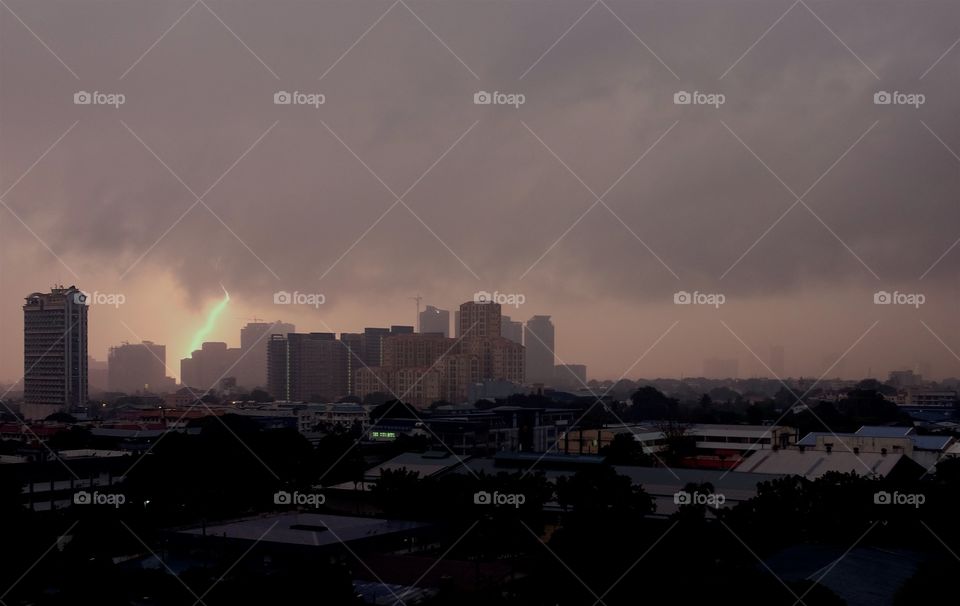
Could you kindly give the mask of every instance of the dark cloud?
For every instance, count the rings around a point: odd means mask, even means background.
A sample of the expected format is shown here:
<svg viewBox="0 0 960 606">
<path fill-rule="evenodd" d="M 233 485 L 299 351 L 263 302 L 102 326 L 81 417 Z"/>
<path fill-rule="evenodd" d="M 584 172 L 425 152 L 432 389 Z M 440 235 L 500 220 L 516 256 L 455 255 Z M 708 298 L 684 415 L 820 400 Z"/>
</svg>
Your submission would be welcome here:
<svg viewBox="0 0 960 606">
<path fill-rule="evenodd" d="M 267 302 L 277 288 L 323 291 L 329 300 L 323 321 L 354 330 L 367 319 L 404 321 L 415 290 L 448 307 L 481 288 L 527 293 L 528 307 L 513 314 L 553 313 L 561 326 L 561 352 L 610 375 L 629 365 L 631 346 L 608 347 L 624 327 L 648 322 L 647 346 L 682 310 L 669 304 L 676 289 L 726 292 L 730 303 L 723 312 L 766 340 L 756 309 L 771 319 L 793 317 L 774 339 L 796 352 L 802 372 L 815 372 L 824 354 L 844 351 L 859 333 L 824 310 L 797 320 L 791 302 L 829 299 L 838 319 L 877 315 L 868 298 L 875 289 L 923 289 L 931 302 L 923 311 L 950 342 L 959 251 L 919 278 L 960 235 L 956 200 L 960 163 L 944 146 L 960 152 L 956 78 L 960 49 L 922 76 L 960 34 L 956 2 L 848 2 L 797 4 L 736 66 L 732 65 L 791 4 L 743 2 L 616 2 L 598 4 L 543 57 L 543 53 L 591 6 L 588 2 L 474 1 L 396 5 L 351 51 L 341 56 L 392 3 L 388 2 L 213 2 L 195 7 L 134 65 L 139 58 L 193 3 L 8 3 L 78 76 L 78 80 L 8 12 L 0 20 L 0 156 L 5 190 L 77 119 L 78 125 L 3 199 L 84 282 L 151 293 L 150 278 L 179 289 L 177 304 L 193 315 L 226 284 L 249 312 L 277 313 Z M 3 340 L 19 339 L 18 297 L 57 279 L 75 279 L 20 223 L 5 213 L 0 224 Z M 951 374 L 954 360 L 911 316 L 883 349 L 904 351 L 861 364 L 872 369 L 930 359 L 940 374 Z M 323 92 L 327 101 L 320 109 L 273 105 L 275 90 Z M 127 102 L 118 109 L 73 105 L 76 90 L 122 92 Z M 873 105 L 877 90 L 919 92 L 927 97 L 920 109 Z M 723 93 L 727 101 L 719 109 L 673 105 L 676 90 Z M 472 104 L 475 90 L 523 93 L 527 101 L 520 109 Z M 707 354 L 690 346 L 650 372 L 691 372 Z M 580 216 L 676 121 L 676 125 L 585 217 Z M 739 347 L 744 360 L 753 358 L 721 327 L 705 348 Z M 0 360 L 3 375 L 15 375 L 20 359 L 11 354 Z M 130 319 L 147 331 L 145 313 L 130 309 Z M 778 178 L 798 195 L 814 188 L 771 229 L 796 199 Z M 107 331 L 100 345 L 124 333 Z M 842 342 L 821 347 L 826 334 Z"/>
</svg>

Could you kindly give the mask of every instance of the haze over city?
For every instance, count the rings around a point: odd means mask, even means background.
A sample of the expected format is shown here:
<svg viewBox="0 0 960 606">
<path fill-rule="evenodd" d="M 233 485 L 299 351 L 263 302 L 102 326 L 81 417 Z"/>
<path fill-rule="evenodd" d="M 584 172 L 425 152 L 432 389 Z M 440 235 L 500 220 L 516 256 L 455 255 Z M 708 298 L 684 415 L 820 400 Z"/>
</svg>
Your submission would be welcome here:
<svg viewBox="0 0 960 606">
<path fill-rule="evenodd" d="M 540 313 L 553 316 L 560 361 L 587 364 L 590 379 L 698 376 L 706 358 L 737 358 L 741 377 L 766 376 L 770 347 L 783 347 L 789 376 L 830 374 L 856 378 L 908 367 L 938 378 L 960 375 L 957 274 L 960 207 L 956 205 L 960 142 L 957 106 L 955 3 L 850 2 L 797 4 L 781 3 L 683 3 L 679 5 L 561 2 L 369 3 L 214 3 L 113 4 L 12 2 L 2 21 L 0 115 L 3 210 L 0 214 L 0 343 L 0 376 L 6 383 L 21 377 L 22 297 L 57 283 L 126 297 L 121 306 L 97 305 L 90 309 L 90 355 L 102 361 L 113 344 L 148 339 L 167 344 L 172 374 L 226 288 L 232 299 L 206 338 L 236 345 L 239 328 L 253 317 L 291 322 L 302 330 L 349 332 L 372 326 L 415 323 L 415 297 L 451 311 L 479 291 L 523 294 L 523 305 L 503 312 L 520 321 Z M 677 291 L 724 294 L 722 306 L 674 305 Z M 273 304 L 276 291 L 324 294 L 322 306 Z M 74 104 L 76 91 L 121 93 L 121 106 Z M 923 294 L 923 305 L 874 305 L 877 291 Z M 675 104 L 677 90 L 724 95 L 722 106 Z M 922 106 L 873 103 L 878 90 L 924 95 Z M 276 91 L 323 94 L 323 105 L 274 104 Z M 477 90 L 524 96 L 518 106 L 473 103 Z"/>
<path fill-rule="evenodd" d="M 0 0 L 0 532 L 0 606 L 239 606 L 635 606 L 639 604 L 806 606 L 933 606 L 956 594 L 960 537 L 960 17 L 958 0 L 125 0 Z"/>
</svg>

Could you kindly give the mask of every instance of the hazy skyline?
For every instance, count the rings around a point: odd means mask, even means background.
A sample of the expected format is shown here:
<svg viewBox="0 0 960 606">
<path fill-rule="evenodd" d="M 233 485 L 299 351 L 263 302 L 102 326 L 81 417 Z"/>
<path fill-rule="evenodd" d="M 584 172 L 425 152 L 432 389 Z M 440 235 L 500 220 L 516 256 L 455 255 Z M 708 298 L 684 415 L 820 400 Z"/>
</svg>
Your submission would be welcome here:
<svg viewBox="0 0 960 606">
<path fill-rule="evenodd" d="M 821 376 L 838 357 L 848 377 L 929 364 L 935 377 L 960 376 L 960 322 L 957 317 L 960 159 L 959 5 L 949 2 L 723 2 L 639 3 L 618 1 L 233 3 L 218 1 L 114 4 L 10 1 L 0 14 L 0 201 L 0 380 L 22 375 L 22 298 L 58 283 L 126 297 L 122 306 L 95 305 L 90 312 L 90 354 L 105 361 L 108 346 L 145 339 L 165 344 L 172 374 L 225 287 L 232 299 L 207 339 L 239 344 L 239 328 L 253 317 L 291 322 L 301 331 L 358 332 L 365 326 L 416 325 L 414 295 L 450 311 L 479 291 L 523 294 L 524 304 L 503 310 L 515 320 L 550 314 L 556 327 L 558 363 L 587 364 L 590 378 L 699 376 L 705 358 L 738 358 L 741 376 L 766 376 L 771 345 L 785 348 L 786 374 Z M 724 94 L 721 107 L 674 104 L 677 91 Z M 78 91 L 124 94 L 120 107 L 73 104 Z M 876 291 L 924 294 L 922 306 L 873 304 Z M 922 106 L 873 104 L 877 91 L 924 94 Z M 321 306 L 273 304 L 276 291 L 324 294 Z M 723 294 L 723 305 L 675 305 L 677 291 Z M 477 91 L 525 95 L 522 106 L 474 104 Z M 321 106 L 273 104 L 278 91 L 325 95 Z"/>
</svg>

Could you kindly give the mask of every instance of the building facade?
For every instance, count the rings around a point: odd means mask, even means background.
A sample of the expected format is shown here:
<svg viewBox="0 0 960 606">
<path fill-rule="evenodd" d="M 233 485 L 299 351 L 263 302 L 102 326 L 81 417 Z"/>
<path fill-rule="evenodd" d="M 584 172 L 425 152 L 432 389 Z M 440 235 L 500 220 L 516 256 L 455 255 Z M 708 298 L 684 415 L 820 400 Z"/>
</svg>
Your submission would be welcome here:
<svg viewBox="0 0 960 606">
<path fill-rule="evenodd" d="M 362 397 L 375 393 L 385 393 L 418 407 L 424 407 L 441 400 L 458 403 L 467 401 L 471 387 L 485 380 L 496 380 L 520 384 L 524 381 L 525 359 L 523 346 L 499 335 L 501 323 L 499 304 L 467 302 L 460 306 L 461 338 L 451 339 L 436 333 L 387 335 L 380 343 L 380 365 L 360 368 L 353 375 L 356 388 L 355 395 Z"/>
<path fill-rule="evenodd" d="M 514 321 L 508 316 L 501 316 L 501 336 L 519 344 L 523 344 L 523 326 L 522 322 Z"/>
<path fill-rule="evenodd" d="M 501 337 L 501 307 L 499 303 L 489 302 L 476 302 L 472 301 L 461 304 L 459 312 L 459 328 L 458 337 L 465 339 L 471 338 Z"/>
<path fill-rule="evenodd" d="M 292 401 L 332 402 L 348 394 L 348 350 L 333 333 L 290 333 L 286 335 L 271 335 L 268 347 L 268 361 L 267 380 L 269 392 L 277 399 Z"/>
<path fill-rule="evenodd" d="M 38 415 L 85 406 L 88 398 L 88 306 L 85 294 L 74 286 L 67 287 L 57 286 L 48 293 L 35 292 L 26 297 L 24 307 L 24 404 L 34 418 Z"/>
<path fill-rule="evenodd" d="M 294 325 L 278 321 L 272 323 L 256 321 L 247 324 L 240 330 L 240 347 L 242 355 L 235 375 L 239 384 L 247 388 L 266 387 L 267 352 L 268 344 L 271 335 L 292 333 L 296 330 Z"/>
<path fill-rule="evenodd" d="M 419 332 L 423 334 L 441 334 L 445 337 L 450 337 L 450 314 L 448 310 L 440 309 L 431 305 L 427 305 L 424 311 L 420 312 L 419 317 Z"/>
<path fill-rule="evenodd" d="M 553 383 L 555 360 L 555 329 L 550 317 L 546 315 L 535 315 L 529 319 L 524 327 L 524 346 L 526 350 L 526 382 L 549 385 Z"/>
<path fill-rule="evenodd" d="M 201 393 L 218 387 L 223 379 L 234 376 L 237 368 L 241 353 L 240 348 L 229 348 L 225 342 L 204 342 L 199 350 L 193 351 L 190 357 L 182 359 L 180 365 L 181 383 L 194 389 Z"/>
<path fill-rule="evenodd" d="M 166 347 L 149 341 L 145 341 L 139 344 L 124 343 L 110 348 L 108 359 L 108 390 L 123 392 L 130 394 L 140 392 L 155 392 L 166 384 Z"/>
</svg>

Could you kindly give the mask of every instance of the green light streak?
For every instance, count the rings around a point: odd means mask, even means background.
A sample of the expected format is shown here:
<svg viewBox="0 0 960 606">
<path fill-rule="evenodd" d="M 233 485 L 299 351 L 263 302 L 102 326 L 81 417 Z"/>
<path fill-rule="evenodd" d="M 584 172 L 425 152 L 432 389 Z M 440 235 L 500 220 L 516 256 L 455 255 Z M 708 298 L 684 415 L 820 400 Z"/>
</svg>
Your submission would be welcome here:
<svg viewBox="0 0 960 606">
<path fill-rule="evenodd" d="M 230 300 L 229 292 L 221 285 L 224 291 L 225 296 L 210 312 L 204 325 L 194 336 L 191 342 L 189 351 L 187 355 L 189 356 L 192 352 L 201 348 L 204 341 L 214 328 L 217 320 L 227 306 Z"/>
</svg>

